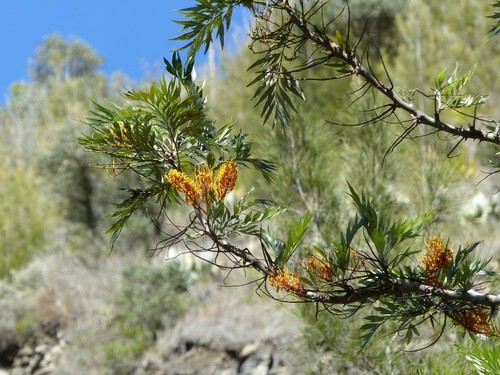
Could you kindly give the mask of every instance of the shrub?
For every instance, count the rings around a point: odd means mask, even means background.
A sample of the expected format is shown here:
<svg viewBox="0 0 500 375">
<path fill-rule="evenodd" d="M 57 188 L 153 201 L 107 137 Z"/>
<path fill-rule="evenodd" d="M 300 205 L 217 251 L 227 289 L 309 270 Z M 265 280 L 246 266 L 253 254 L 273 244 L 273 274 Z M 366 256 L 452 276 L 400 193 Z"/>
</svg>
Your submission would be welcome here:
<svg viewBox="0 0 500 375">
<path fill-rule="evenodd" d="M 156 339 L 156 333 L 159 329 L 169 326 L 183 315 L 188 310 L 190 300 L 187 294 L 189 282 L 189 274 L 181 269 L 181 264 L 177 262 L 170 262 L 167 266 L 148 263 L 132 265 L 124 270 L 122 274 L 123 280 L 123 285 L 114 302 L 116 313 L 111 322 L 112 327 L 117 331 L 117 337 L 104 345 L 106 366 L 114 373 L 121 374 L 132 373 L 135 366 L 134 362 L 141 357 L 144 352 L 153 345 Z"/>
</svg>

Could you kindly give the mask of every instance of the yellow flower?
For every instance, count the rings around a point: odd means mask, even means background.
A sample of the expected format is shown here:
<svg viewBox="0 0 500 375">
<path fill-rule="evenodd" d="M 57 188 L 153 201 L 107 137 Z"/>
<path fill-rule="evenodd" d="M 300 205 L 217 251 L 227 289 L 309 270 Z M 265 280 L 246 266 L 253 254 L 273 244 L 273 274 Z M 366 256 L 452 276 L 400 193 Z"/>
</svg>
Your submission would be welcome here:
<svg viewBox="0 0 500 375">
<path fill-rule="evenodd" d="M 213 194 L 219 200 L 223 199 L 228 193 L 234 189 L 235 184 L 237 177 L 237 166 L 234 161 L 224 162 L 219 169 L 215 177 L 212 169 L 207 164 L 200 167 L 194 178 L 189 177 L 184 173 L 178 170 L 172 169 L 167 174 L 166 179 L 174 188 L 185 195 L 185 201 L 199 208 L 199 202 L 204 201 L 207 205 L 211 205 Z"/>
<path fill-rule="evenodd" d="M 196 175 L 196 179 L 201 190 L 204 196 L 208 196 L 210 193 L 212 189 L 213 177 L 213 170 L 209 167 L 205 165 L 200 168 L 198 173 Z"/>
<path fill-rule="evenodd" d="M 166 177 L 167 180 L 175 189 L 184 194 L 186 202 L 196 206 L 198 206 L 198 201 L 202 196 L 201 190 L 199 185 L 184 173 L 174 169 L 171 169 Z"/>
<path fill-rule="evenodd" d="M 431 284 L 439 287 L 443 286 L 441 281 L 438 278 L 439 271 L 449 266 L 453 260 L 453 251 L 445 246 L 443 244 L 443 239 L 433 235 L 426 243 L 428 249 L 424 253 L 421 258 L 421 262 L 423 263 L 427 279 Z"/>
<path fill-rule="evenodd" d="M 271 285 L 279 289 L 282 289 L 290 293 L 294 294 L 298 296 L 303 296 L 305 292 L 304 288 L 304 284 L 301 278 L 296 274 L 291 272 L 285 267 L 284 269 L 280 269 L 276 270 L 267 277 Z"/>
<path fill-rule="evenodd" d="M 227 194 L 233 190 L 236 182 L 238 172 L 238 168 L 236 163 L 233 159 L 232 161 L 225 162 L 219 169 L 216 176 L 214 184 L 214 188 L 216 196 L 220 200 L 224 198 Z"/>
</svg>

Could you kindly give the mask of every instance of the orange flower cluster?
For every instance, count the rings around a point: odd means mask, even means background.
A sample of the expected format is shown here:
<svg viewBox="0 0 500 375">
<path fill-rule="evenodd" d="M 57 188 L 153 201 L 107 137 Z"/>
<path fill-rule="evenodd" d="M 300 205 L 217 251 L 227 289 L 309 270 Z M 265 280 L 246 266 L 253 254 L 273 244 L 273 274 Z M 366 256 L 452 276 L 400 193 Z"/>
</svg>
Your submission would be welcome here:
<svg viewBox="0 0 500 375">
<path fill-rule="evenodd" d="M 223 164 L 219 169 L 215 181 L 215 187 L 214 185 L 216 195 L 219 200 L 224 198 L 227 194 L 233 190 L 235 186 L 238 171 L 236 163 L 232 160 Z"/>
<path fill-rule="evenodd" d="M 325 280 L 330 282 L 334 280 L 334 276 L 332 271 L 329 265 L 326 260 L 320 260 L 317 256 L 311 255 L 309 259 L 303 263 L 303 264 L 307 271 L 315 275 L 318 279 Z"/>
<path fill-rule="evenodd" d="M 213 172 L 209 167 L 205 165 L 205 166 L 201 167 L 199 171 L 196 175 L 196 179 L 200 188 L 201 193 L 205 196 L 209 195 L 212 189 L 213 177 Z"/>
<path fill-rule="evenodd" d="M 193 179 L 184 173 L 172 168 L 167 174 L 166 179 L 175 189 L 184 194 L 186 202 L 198 208 L 200 202 L 203 201 L 210 205 L 213 193 L 218 200 L 222 200 L 227 194 L 233 190 L 236 182 L 238 171 L 236 161 L 232 160 L 222 164 L 215 176 L 213 171 L 210 167 L 206 166 L 201 167 Z"/>
<path fill-rule="evenodd" d="M 421 260 L 424 266 L 426 276 L 429 283 L 438 287 L 443 287 L 442 282 L 438 278 L 440 270 L 449 266 L 453 260 L 453 251 L 445 246 L 443 244 L 443 239 L 433 235 L 426 243 L 428 249 L 424 253 L 421 258 Z"/>
<path fill-rule="evenodd" d="M 296 274 L 291 272 L 285 267 L 284 269 L 279 269 L 275 271 L 268 276 L 268 279 L 271 285 L 279 289 L 282 289 L 290 293 L 300 296 L 304 296 L 304 284 L 302 279 Z"/>
<path fill-rule="evenodd" d="M 192 179 L 181 172 L 177 170 L 171 169 L 168 174 L 166 178 L 169 183 L 173 186 L 180 192 L 184 194 L 186 202 L 197 206 L 198 199 L 201 195 L 201 190 L 197 183 Z"/>
<path fill-rule="evenodd" d="M 483 334 L 487 335 L 491 333 L 492 329 L 489 323 L 489 318 L 487 310 L 479 308 L 473 309 L 460 311 L 454 316 L 457 321 L 467 330 L 471 332 Z"/>
</svg>

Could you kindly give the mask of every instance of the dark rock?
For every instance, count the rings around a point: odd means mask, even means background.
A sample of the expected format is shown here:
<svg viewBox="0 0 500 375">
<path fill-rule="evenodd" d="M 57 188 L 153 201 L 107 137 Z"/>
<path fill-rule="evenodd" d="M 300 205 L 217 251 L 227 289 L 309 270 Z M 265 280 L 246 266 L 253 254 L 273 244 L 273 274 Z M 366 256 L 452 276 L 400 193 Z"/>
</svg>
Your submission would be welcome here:
<svg viewBox="0 0 500 375">
<path fill-rule="evenodd" d="M 0 367 L 9 367 L 13 364 L 14 359 L 21 347 L 20 341 L 16 335 L 11 332 L 2 332 L 0 339 Z"/>
</svg>

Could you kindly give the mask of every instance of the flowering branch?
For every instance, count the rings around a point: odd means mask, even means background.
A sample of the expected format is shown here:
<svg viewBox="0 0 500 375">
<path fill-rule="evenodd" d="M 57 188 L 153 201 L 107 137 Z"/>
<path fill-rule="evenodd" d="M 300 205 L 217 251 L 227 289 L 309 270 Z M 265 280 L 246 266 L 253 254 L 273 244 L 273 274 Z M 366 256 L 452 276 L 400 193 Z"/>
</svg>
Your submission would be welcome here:
<svg viewBox="0 0 500 375">
<path fill-rule="evenodd" d="M 376 300 L 383 296 L 391 296 L 395 297 L 408 292 L 431 297 L 436 297 L 448 301 L 455 301 L 477 306 L 483 306 L 496 309 L 500 307 L 500 294 L 494 295 L 485 293 L 481 293 L 471 289 L 466 291 L 444 289 L 434 286 L 417 282 L 394 278 L 389 278 L 384 275 L 380 275 L 380 285 L 376 285 L 369 287 L 361 287 L 356 289 L 351 287 L 346 288 L 341 292 L 334 293 L 308 289 L 303 286 L 299 287 L 288 287 L 284 284 L 289 281 L 291 277 L 289 273 L 278 272 L 279 277 L 276 276 L 276 271 L 273 271 L 272 266 L 266 264 L 263 260 L 258 258 L 247 249 L 241 249 L 216 236 L 212 233 L 207 233 L 222 251 L 229 253 L 244 261 L 246 265 L 253 268 L 258 271 L 266 277 L 272 279 L 271 283 L 283 289 L 287 289 L 297 296 L 310 301 L 328 304 L 341 305 L 345 305 L 363 302 L 370 299 Z M 343 280 L 344 283 L 350 280 Z"/>
<path fill-rule="evenodd" d="M 349 278 L 328 283 L 330 285 L 336 284 L 340 287 L 336 290 L 325 290 L 306 288 L 303 279 L 299 274 L 290 271 L 286 268 L 276 268 L 274 264 L 269 264 L 253 255 L 248 249 L 241 249 L 211 234 L 207 233 L 222 251 L 232 254 L 238 259 L 242 260 L 244 265 L 258 270 L 271 285 L 290 294 L 303 301 L 319 303 L 329 306 L 337 305 L 343 308 L 354 305 L 363 306 L 386 300 L 414 301 L 419 300 L 421 305 L 426 306 L 419 314 L 430 313 L 434 310 L 442 312 L 469 331 L 489 335 L 497 335 L 497 330 L 490 321 L 490 315 L 500 307 L 500 294 L 494 295 L 479 292 L 472 289 L 466 290 L 452 290 L 406 279 L 400 279 L 391 277 L 386 274 L 369 272 L 370 282 L 368 286 L 356 285 L 356 281 L 359 275 L 353 275 Z M 394 316 L 398 315 L 401 311 L 394 311 Z"/>
<path fill-rule="evenodd" d="M 380 315 L 374 318 L 378 326 L 390 319 L 401 321 L 400 329 L 412 334 L 420 324 L 435 316 L 444 316 L 473 333 L 496 335 L 497 331 L 491 318 L 500 305 L 500 296 L 477 292 L 477 278 L 482 275 L 491 276 L 497 274 L 485 271 L 487 262 L 471 260 L 471 254 L 478 243 L 460 249 L 455 253 L 441 237 L 430 237 L 425 243 L 427 248 L 417 264 L 414 259 L 413 242 L 406 244 L 419 236 L 430 221 L 430 215 L 407 220 L 388 220 L 382 218 L 371 201 L 360 195 L 349 185 L 349 193 L 357 212 L 338 240 L 326 249 L 314 246 L 312 250 L 302 247 L 312 214 L 308 213 L 289 228 L 287 239 L 282 240 L 263 229 L 263 223 L 282 213 L 286 209 L 265 199 L 252 200 L 249 193 L 229 205 L 227 197 L 236 187 L 240 165 L 252 165 L 268 177 L 274 167 L 273 163 L 251 157 L 251 145 L 241 133 L 231 136 L 231 127 L 227 125 L 218 128 L 208 119 L 201 89 L 192 81 L 190 69 L 183 67 L 178 56 L 174 54 L 173 62 L 166 67 L 175 77 L 168 82 L 164 79 L 147 90 L 126 93 L 130 103 L 125 107 L 97 105 L 89 124 L 93 130 L 92 134 L 81 138 L 80 142 L 89 150 L 111 156 L 111 163 L 106 167 L 115 169 L 116 163 L 139 174 L 145 183 L 145 189 L 130 189 L 131 196 L 119 204 L 113 216 L 119 220 L 111 227 L 114 241 L 133 213 L 155 196 L 164 216 L 172 203 L 183 201 L 192 209 L 190 223 L 182 228 L 173 224 L 177 233 L 165 242 L 167 247 L 180 242 L 194 244 L 197 249 L 187 248 L 195 255 L 216 253 L 212 264 L 225 268 L 253 268 L 261 274 L 265 289 L 273 298 L 288 300 L 290 295 L 301 301 L 323 304 L 333 314 L 346 315 L 371 305 Z M 240 248 L 229 241 L 235 233 L 242 238 L 254 238 L 261 244 L 262 256 L 258 257 L 252 247 Z M 220 263 L 218 255 L 225 255 L 230 265 Z M 367 338 L 373 334 L 373 324 L 369 324 Z M 212 246 L 207 246 L 205 240 L 197 244 L 202 238 L 212 240 Z M 269 286 L 276 288 L 278 293 L 269 292 Z"/>
</svg>

